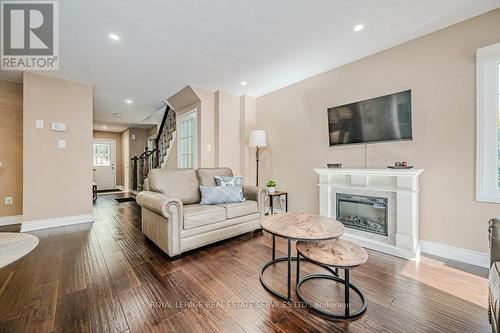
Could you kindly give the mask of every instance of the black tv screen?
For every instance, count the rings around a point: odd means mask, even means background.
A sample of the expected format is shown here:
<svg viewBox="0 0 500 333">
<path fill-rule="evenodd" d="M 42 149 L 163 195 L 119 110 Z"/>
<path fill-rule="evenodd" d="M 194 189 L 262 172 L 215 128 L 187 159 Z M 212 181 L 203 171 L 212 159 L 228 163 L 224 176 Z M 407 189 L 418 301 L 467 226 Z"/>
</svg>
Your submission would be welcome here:
<svg viewBox="0 0 500 333">
<path fill-rule="evenodd" d="M 328 121 L 330 146 L 346 144 L 351 144 L 397 140 L 412 140 L 412 121 L 411 90 L 401 92 L 340 106 L 332 107 L 328 109 Z"/>
</svg>

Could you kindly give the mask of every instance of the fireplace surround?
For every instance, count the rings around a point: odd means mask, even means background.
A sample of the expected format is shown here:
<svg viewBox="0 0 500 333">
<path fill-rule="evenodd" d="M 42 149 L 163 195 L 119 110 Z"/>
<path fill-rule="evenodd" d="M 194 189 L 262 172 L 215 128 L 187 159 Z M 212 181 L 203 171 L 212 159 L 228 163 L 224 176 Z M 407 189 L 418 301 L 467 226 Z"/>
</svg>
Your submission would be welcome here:
<svg viewBox="0 0 500 333">
<path fill-rule="evenodd" d="M 386 220 L 384 233 L 370 230 L 360 230 L 359 226 L 369 224 L 365 221 L 354 221 L 351 226 L 347 226 L 346 232 L 343 237 L 365 247 L 408 259 L 417 259 L 420 253 L 419 240 L 419 204 L 420 178 L 423 169 L 329 169 L 313 169 L 319 176 L 319 197 L 320 215 L 342 219 L 342 214 L 337 216 L 337 206 L 339 202 L 342 206 L 342 199 L 353 197 L 377 204 L 381 205 L 385 204 Z M 350 215 L 365 217 L 366 210 L 362 209 L 354 210 L 350 208 L 343 210 L 348 217 L 350 212 L 358 212 Z M 371 225 L 379 231 L 380 227 Z M 341 200 L 337 201 L 339 193 Z"/>
</svg>

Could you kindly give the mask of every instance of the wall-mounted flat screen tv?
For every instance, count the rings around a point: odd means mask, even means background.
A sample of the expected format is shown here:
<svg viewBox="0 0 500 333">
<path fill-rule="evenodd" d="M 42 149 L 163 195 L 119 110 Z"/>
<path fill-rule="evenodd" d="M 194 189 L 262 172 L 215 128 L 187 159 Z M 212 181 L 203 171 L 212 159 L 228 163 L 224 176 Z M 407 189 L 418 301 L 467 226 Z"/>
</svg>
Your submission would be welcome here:
<svg viewBox="0 0 500 333">
<path fill-rule="evenodd" d="M 329 141 L 331 146 L 347 144 L 351 144 L 400 140 L 412 140 L 412 115 L 411 90 L 406 91 L 370 99 L 354 103 L 328 108 Z"/>
</svg>

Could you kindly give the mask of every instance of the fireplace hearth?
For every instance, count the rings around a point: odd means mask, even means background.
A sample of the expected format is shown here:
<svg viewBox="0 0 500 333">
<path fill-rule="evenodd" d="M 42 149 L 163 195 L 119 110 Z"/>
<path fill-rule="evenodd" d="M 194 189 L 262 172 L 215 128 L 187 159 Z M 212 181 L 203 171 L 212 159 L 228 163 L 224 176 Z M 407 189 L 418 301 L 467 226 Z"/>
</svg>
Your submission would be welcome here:
<svg viewBox="0 0 500 333">
<path fill-rule="evenodd" d="M 359 195 L 355 195 L 343 193 L 337 193 L 336 196 L 337 220 L 343 223 L 346 227 L 376 234 L 387 236 L 388 234 L 388 216 L 387 212 L 388 200 L 387 198 Z"/>
</svg>

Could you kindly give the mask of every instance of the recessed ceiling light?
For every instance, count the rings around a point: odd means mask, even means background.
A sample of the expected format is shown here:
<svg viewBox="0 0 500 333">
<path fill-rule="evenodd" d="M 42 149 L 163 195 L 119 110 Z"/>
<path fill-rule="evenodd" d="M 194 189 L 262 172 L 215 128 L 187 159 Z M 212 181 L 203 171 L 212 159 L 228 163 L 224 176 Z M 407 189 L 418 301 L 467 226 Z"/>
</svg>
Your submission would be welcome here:
<svg viewBox="0 0 500 333">
<path fill-rule="evenodd" d="M 102 129 L 107 129 L 107 126 L 102 126 Z"/>
<path fill-rule="evenodd" d="M 246 81 L 242 81 L 241 80 L 240 85 L 245 86 L 247 85 L 247 82 Z"/>
<path fill-rule="evenodd" d="M 130 104 L 134 103 L 133 102 L 131 99 L 127 99 L 126 98 L 125 103 Z"/>
<path fill-rule="evenodd" d="M 116 41 L 120 40 L 120 36 L 116 35 L 118 34 L 110 33 L 109 36 L 109 38 Z"/>
<path fill-rule="evenodd" d="M 363 24 L 359 24 L 353 27 L 353 31 L 358 32 L 363 30 L 364 29 L 364 25 Z"/>
</svg>

